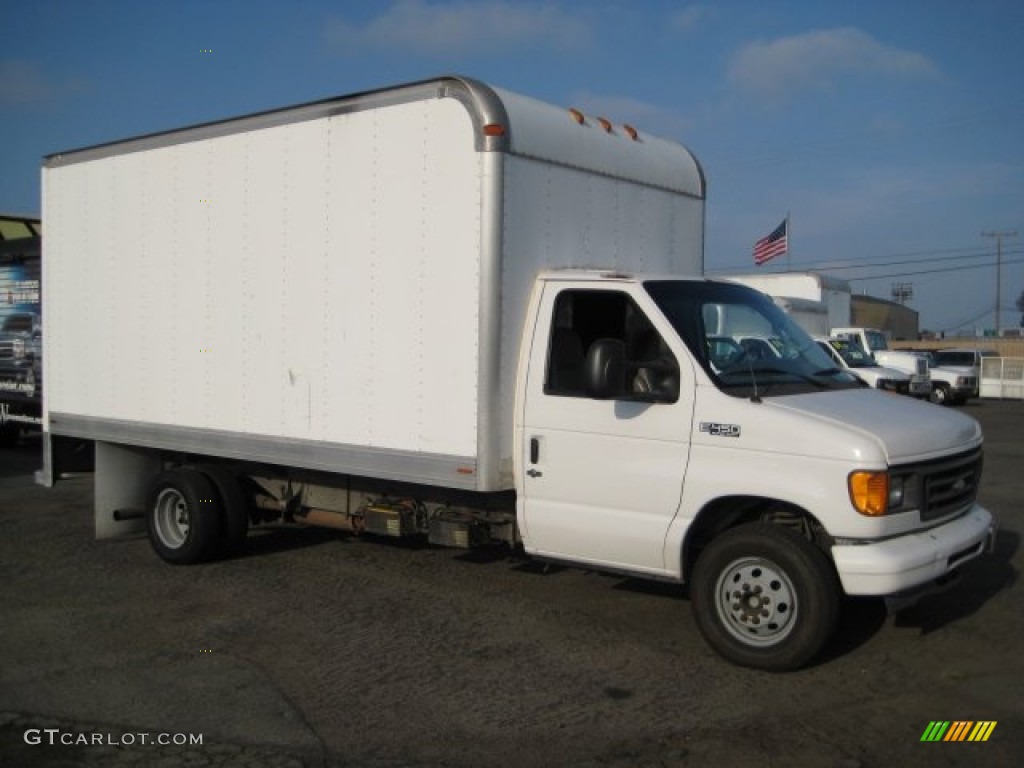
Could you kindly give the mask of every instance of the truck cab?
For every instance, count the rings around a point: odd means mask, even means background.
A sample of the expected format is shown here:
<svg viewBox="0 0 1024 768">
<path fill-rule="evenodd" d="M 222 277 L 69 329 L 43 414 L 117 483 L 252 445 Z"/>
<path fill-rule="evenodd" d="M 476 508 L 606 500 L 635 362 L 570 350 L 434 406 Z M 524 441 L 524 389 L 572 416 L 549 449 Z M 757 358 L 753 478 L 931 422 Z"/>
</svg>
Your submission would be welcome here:
<svg viewBox="0 0 1024 768">
<path fill-rule="evenodd" d="M 525 551 L 537 557 L 675 581 L 687 581 L 697 622 L 711 646 L 738 664 L 781 670 L 802 664 L 822 646 L 835 625 L 840 595 L 903 595 L 928 585 L 985 551 L 995 534 L 992 515 L 976 504 L 982 440 L 978 423 L 957 413 L 868 390 L 848 371 L 841 368 L 765 294 L 727 281 L 555 270 L 542 273 L 535 284 L 523 338 L 516 400 L 517 516 Z M 776 339 L 777 358 L 753 360 L 734 339 L 749 336 Z"/>
</svg>

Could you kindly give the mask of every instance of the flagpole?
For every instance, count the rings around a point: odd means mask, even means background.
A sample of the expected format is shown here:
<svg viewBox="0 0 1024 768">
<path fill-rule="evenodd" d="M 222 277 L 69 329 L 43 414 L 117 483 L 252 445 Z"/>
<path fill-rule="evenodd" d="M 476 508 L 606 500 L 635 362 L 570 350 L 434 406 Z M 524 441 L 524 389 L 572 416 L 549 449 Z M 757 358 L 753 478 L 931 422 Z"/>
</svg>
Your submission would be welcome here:
<svg viewBox="0 0 1024 768">
<path fill-rule="evenodd" d="M 791 272 L 791 253 L 792 235 L 790 219 L 790 211 L 787 209 L 786 222 L 787 244 L 787 249 L 786 253 L 787 257 L 787 262 L 786 271 Z"/>
</svg>

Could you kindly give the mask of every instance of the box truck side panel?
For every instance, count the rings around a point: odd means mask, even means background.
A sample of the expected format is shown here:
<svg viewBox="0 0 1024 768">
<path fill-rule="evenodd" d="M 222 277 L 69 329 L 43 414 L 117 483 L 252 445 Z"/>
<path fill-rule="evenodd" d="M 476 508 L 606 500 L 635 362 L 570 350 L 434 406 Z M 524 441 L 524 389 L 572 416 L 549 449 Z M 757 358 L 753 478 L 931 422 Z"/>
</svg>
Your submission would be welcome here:
<svg viewBox="0 0 1024 768">
<path fill-rule="evenodd" d="M 429 459 L 427 467 L 409 473 L 409 479 L 431 479 L 430 456 L 447 464 L 473 464 L 476 455 L 481 165 L 466 107 L 454 99 L 428 99 L 161 146 L 48 168 L 45 205 L 55 232 L 76 233 L 47 243 L 47 286 L 57 296 L 52 347 L 48 347 L 55 385 L 48 393 L 47 413 L 64 422 L 56 431 L 200 450 L 214 442 L 229 454 L 272 460 L 336 469 L 339 461 L 361 466 L 358 449 L 368 449 L 375 460 L 388 451 Z M 335 451 L 340 445 L 357 449 L 355 454 Z"/>
</svg>

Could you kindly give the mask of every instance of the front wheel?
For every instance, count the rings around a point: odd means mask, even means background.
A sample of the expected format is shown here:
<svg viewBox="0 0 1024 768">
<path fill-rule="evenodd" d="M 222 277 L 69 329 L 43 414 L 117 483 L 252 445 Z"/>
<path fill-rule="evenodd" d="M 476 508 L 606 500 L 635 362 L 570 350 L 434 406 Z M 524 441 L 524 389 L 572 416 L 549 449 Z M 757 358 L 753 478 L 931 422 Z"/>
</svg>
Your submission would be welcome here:
<svg viewBox="0 0 1024 768">
<path fill-rule="evenodd" d="M 930 402 L 940 405 L 949 405 L 951 399 L 948 385 L 944 384 L 935 384 L 929 399 Z"/>
<path fill-rule="evenodd" d="M 784 527 L 766 523 L 752 523 L 728 530 L 711 541 L 699 556 L 692 575 L 691 603 L 699 629 L 711 647 L 727 659 L 742 666 L 772 671 L 784 671 L 799 668 L 818 653 L 832 634 L 839 614 L 839 586 L 832 567 L 822 552 L 804 537 Z"/>
</svg>

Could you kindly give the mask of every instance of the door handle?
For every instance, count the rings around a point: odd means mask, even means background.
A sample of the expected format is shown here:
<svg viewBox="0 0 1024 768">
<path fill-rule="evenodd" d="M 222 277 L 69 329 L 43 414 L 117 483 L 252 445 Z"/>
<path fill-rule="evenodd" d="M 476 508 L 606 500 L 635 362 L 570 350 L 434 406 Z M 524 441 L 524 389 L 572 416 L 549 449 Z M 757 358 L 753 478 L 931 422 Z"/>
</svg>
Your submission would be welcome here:
<svg viewBox="0 0 1024 768">
<path fill-rule="evenodd" d="M 535 469 L 529 469 L 526 473 L 529 477 L 534 478 L 542 476 L 543 473 Z"/>
</svg>

